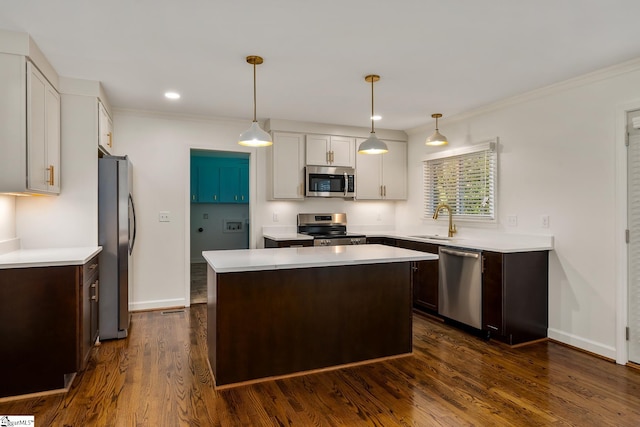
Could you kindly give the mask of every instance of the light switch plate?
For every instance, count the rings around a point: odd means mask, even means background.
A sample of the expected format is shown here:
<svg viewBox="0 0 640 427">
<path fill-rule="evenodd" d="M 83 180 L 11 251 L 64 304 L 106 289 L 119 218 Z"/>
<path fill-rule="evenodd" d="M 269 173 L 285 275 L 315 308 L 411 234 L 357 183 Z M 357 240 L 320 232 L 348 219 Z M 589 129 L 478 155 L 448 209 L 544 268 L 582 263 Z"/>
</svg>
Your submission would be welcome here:
<svg viewBox="0 0 640 427">
<path fill-rule="evenodd" d="M 542 228 L 549 228 L 549 216 L 547 215 L 542 215 L 541 218 L 541 223 L 540 223 Z"/>
<path fill-rule="evenodd" d="M 168 211 L 163 211 L 159 212 L 159 222 L 170 222 L 170 212 Z"/>
</svg>

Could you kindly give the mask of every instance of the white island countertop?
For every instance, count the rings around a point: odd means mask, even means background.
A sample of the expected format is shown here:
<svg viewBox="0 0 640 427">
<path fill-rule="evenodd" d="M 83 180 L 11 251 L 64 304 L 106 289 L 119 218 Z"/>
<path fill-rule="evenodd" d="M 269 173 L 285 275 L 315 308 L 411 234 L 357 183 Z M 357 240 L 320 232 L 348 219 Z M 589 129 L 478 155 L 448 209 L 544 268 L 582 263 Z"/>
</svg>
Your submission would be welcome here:
<svg viewBox="0 0 640 427">
<path fill-rule="evenodd" d="M 0 255 L 0 269 L 42 267 L 76 265 L 83 265 L 103 249 L 99 246 L 91 247 L 59 248 L 31 249 L 22 249 L 13 251 Z"/>
<path fill-rule="evenodd" d="M 251 249 L 206 251 L 201 253 L 209 265 L 218 273 L 256 271 L 318 267 L 337 266 L 431 260 L 438 260 L 438 255 L 395 247 L 375 244 L 369 245 L 323 246 L 289 248 Z"/>
</svg>

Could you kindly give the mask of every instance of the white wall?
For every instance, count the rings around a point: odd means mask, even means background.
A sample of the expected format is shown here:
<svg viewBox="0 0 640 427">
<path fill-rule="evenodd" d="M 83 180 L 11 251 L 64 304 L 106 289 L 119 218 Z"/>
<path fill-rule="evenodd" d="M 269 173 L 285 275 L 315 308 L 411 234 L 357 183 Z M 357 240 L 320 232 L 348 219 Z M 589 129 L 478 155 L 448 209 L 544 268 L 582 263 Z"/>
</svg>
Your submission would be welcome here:
<svg viewBox="0 0 640 427">
<path fill-rule="evenodd" d="M 440 122 L 439 130 L 449 138 L 451 148 L 496 137 L 500 137 L 498 207 L 499 223 L 487 228 L 503 232 L 530 234 L 554 234 L 555 249 L 550 256 L 549 289 L 549 337 L 612 358 L 616 358 L 616 313 L 623 308 L 616 308 L 616 237 L 621 231 L 616 229 L 616 144 L 622 131 L 616 121 L 620 106 L 640 97 L 640 64 L 635 64 L 634 70 L 624 67 L 616 68 L 523 96 L 462 117 Z M 422 157 L 438 149 L 424 146 L 424 139 L 433 131 L 433 127 L 424 127 L 410 132 L 409 165 L 409 200 L 396 209 L 397 223 L 424 229 L 433 226 L 433 220 L 420 220 L 422 196 Z M 487 231 L 485 227 L 466 223 L 458 223 L 459 236 Z M 540 215 L 550 215 L 550 228 L 542 229 L 540 223 Z M 507 215 L 517 215 L 517 227 L 507 227 Z"/>
<path fill-rule="evenodd" d="M 0 242 L 6 240 L 16 238 L 15 221 L 16 221 L 15 214 L 15 196 L 0 195 Z"/>
<path fill-rule="evenodd" d="M 245 204 L 236 204 L 226 203 L 222 204 L 204 203 L 192 203 L 190 219 L 190 256 L 191 262 L 205 263 L 205 259 L 201 256 L 203 251 L 222 249 L 241 249 L 248 248 L 249 240 L 248 224 L 249 220 L 249 206 Z M 239 223 L 239 231 L 229 231 L 224 228 L 225 220 Z"/>
<path fill-rule="evenodd" d="M 237 136 L 251 124 L 246 120 L 208 120 L 125 111 L 116 111 L 114 115 L 114 145 L 116 154 L 129 154 L 134 170 L 134 192 L 138 225 L 138 232 L 134 254 L 134 272 L 131 309 L 136 310 L 180 306 L 188 303 L 189 226 L 190 218 L 189 183 L 189 149 L 207 149 L 250 153 L 250 247 L 263 247 L 262 226 L 296 227 L 297 212 L 347 212 L 349 223 L 374 226 L 380 229 L 392 229 L 395 222 L 395 203 L 345 201 L 341 199 L 321 199 L 296 202 L 267 200 L 266 149 L 251 149 L 237 145 Z M 159 211 L 170 211 L 172 222 L 158 222 Z M 274 222 L 274 212 L 278 218 Z"/>
<path fill-rule="evenodd" d="M 98 162 L 97 139 L 97 101 L 95 97 L 72 95 L 62 93 L 61 101 L 61 194 L 56 196 L 18 197 L 16 201 L 16 231 L 24 249 L 60 247 L 74 247 L 97 246 L 97 185 L 98 179 L 97 168 Z"/>
</svg>

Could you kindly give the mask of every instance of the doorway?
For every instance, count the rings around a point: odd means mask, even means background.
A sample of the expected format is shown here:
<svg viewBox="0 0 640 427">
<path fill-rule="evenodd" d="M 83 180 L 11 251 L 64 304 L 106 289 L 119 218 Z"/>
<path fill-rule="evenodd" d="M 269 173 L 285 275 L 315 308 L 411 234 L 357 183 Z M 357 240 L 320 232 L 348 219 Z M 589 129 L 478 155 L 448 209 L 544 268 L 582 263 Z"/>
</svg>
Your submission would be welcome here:
<svg viewBox="0 0 640 427">
<path fill-rule="evenodd" d="M 640 110 L 627 112 L 628 147 L 627 152 L 627 227 L 629 236 L 627 253 L 628 273 L 628 324 L 628 360 L 633 363 L 640 364 Z"/>
<path fill-rule="evenodd" d="M 206 263 L 202 255 L 203 250 L 249 249 L 249 153 L 244 153 L 190 149 L 190 296 L 191 304 L 207 303 L 206 274 Z"/>
</svg>

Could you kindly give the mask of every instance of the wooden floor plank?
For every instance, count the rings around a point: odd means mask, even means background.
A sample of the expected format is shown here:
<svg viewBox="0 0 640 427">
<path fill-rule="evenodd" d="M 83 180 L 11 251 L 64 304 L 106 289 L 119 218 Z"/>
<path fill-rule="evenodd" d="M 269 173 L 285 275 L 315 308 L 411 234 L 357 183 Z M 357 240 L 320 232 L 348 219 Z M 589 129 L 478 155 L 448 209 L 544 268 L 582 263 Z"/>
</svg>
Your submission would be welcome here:
<svg viewBox="0 0 640 427">
<path fill-rule="evenodd" d="M 413 354 L 407 357 L 217 391 L 207 365 L 206 306 L 199 304 L 175 313 L 147 312 L 133 313 L 129 338 L 104 342 L 94 348 L 86 370 L 79 374 L 67 394 L 38 397 L 1 403 L 0 415 L 35 415 L 37 424 L 51 426 L 397 426 L 462 426 L 466 425 L 529 426 L 551 425 L 610 426 L 640 426 L 640 370 L 624 367 L 552 342 L 543 342 L 515 349 L 500 343 L 485 340 L 421 315 L 413 316 Z"/>
</svg>

